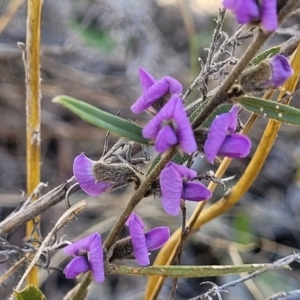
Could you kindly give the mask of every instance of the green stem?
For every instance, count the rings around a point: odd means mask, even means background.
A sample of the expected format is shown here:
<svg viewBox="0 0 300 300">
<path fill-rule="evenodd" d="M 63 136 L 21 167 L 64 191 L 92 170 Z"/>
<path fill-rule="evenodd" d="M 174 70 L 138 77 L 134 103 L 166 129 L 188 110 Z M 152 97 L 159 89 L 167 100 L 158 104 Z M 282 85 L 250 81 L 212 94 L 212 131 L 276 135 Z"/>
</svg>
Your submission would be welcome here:
<svg viewBox="0 0 300 300">
<path fill-rule="evenodd" d="M 161 171 L 165 166 L 172 158 L 176 153 L 176 148 L 172 148 L 164 154 L 159 162 L 141 185 L 136 192 L 132 197 L 127 206 L 119 218 L 114 225 L 106 239 L 103 245 L 105 249 L 109 250 L 113 244 L 116 238 L 121 231 L 127 219 L 131 213 L 134 209 L 144 197 L 145 193 L 149 190 L 153 181 L 157 179 Z"/>
</svg>

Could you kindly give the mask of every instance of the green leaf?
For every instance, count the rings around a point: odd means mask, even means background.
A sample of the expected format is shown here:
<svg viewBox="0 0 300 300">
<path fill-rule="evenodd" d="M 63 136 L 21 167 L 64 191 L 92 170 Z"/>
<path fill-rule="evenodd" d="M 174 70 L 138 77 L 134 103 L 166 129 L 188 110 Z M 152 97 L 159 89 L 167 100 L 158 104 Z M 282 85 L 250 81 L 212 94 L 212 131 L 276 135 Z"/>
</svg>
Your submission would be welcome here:
<svg viewBox="0 0 300 300">
<path fill-rule="evenodd" d="M 74 98 L 65 95 L 61 95 L 54 98 L 53 101 L 61 104 L 76 114 L 84 120 L 92 124 L 107 130 L 135 142 L 143 144 L 149 144 L 149 141 L 142 136 L 142 128 L 139 126 L 127 120 L 121 118 L 99 109 L 89 104 Z"/>
<path fill-rule="evenodd" d="M 157 265 L 140 268 L 131 267 L 124 265 L 111 265 L 110 274 L 118 274 L 138 276 L 153 276 L 178 277 L 184 278 L 192 277 L 197 278 L 201 277 L 205 277 L 220 276 L 230 274 L 235 274 L 243 272 L 252 272 L 260 270 L 270 270 L 274 264 L 245 264 L 241 265 L 227 265 L 221 266 L 217 265 L 215 266 L 211 265 L 205 266 L 191 266 Z M 278 268 L 287 269 L 290 267 L 287 265 L 283 265 Z"/>
<path fill-rule="evenodd" d="M 19 292 L 14 291 L 14 295 L 17 300 L 46 300 L 46 298 L 42 292 L 38 288 L 31 284 L 27 286 L 21 291 Z"/>
<path fill-rule="evenodd" d="M 270 118 L 281 122 L 293 125 L 300 125 L 300 110 L 290 106 L 273 101 L 269 101 L 254 97 L 244 96 L 246 97 L 241 97 L 236 100 L 241 104 L 243 108 L 261 116 Z"/>
<path fill-rule="evenodd" d="M 267 58 L 269 58 L 275 55 L 280 53 L 282 44 L 268 49 L 259 54 L 252 59 L 249 65 L 256 65 L 258 64 Z"/>
</svg>

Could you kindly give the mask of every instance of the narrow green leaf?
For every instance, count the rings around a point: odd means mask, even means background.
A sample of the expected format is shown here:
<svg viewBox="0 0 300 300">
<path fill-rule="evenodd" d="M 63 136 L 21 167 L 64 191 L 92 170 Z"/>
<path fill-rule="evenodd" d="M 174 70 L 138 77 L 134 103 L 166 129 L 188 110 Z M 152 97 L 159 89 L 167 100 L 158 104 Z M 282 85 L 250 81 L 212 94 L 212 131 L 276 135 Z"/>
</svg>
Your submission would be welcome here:
<svg viewBox="0 0 300 300">
<path fill-rule="evenodd" d="M 237 265 L 211 266 L 180 266 L 158 265 L 140 268 L 129 267 L 124 265 L 110 265 L 110 274 L 118 274 L 138 276 L 154 276 L 177 277 L 186 277 L 184 278 L 193 277 L 197 278 L 201 277 L 220 276 L 230 274 L 235 274 L 243 272 L 252 272 L 264 269 L 272 269 L 272 265 L 276 268 L 273 264 L 244 264 L 242 265 Z M 279 268 L 287 269 L 289 265 L 283 265 Z"/>
<path fill-rule="evenodd" d="M 54 98 L 53 101 L 59 103 L 69 109 L 80 117 L 84 120 L 92 124 L 114 133 L 120 136 L 128 139 L 135 142 L 143 144 L 149 144 L 149 141 L 142 136 L 142 128 L 139 126 L 129 121 L 116 116 L 109 113 L 101 110 L 89 104 L 74 98 L 65 95 L 61 95 Z"/>
<path fill-rule="evenodd" d="M 300 125 L 300 110 L 290 106 L 273 101 L 269 101 L 254 97 L 244 96 L 246 97 L 241 97 L 237 99 L 243 108 L 261 116 L 266 117 L 285 123 L 293 125 Z"/>
<path fill-rule="evenodd" d="M 267 49 L 253 58 L 250 63 L 249 65 L 256 65 L 258 64 L 267 58 L 269 58 L 275 55 L 280 53 L 282 44 L 281 46 L 280 44 L 279 46 L 277 46 Z"/>
<path fill-rule="evenodd" d="M 17 292 L 15 290 L 14 295 L 17 300 L 46 300 L 46 298 L 42 292 L 35 286 L 31 284 L 27 286 L 22 290 L 23 291 Z"/>
</svg>

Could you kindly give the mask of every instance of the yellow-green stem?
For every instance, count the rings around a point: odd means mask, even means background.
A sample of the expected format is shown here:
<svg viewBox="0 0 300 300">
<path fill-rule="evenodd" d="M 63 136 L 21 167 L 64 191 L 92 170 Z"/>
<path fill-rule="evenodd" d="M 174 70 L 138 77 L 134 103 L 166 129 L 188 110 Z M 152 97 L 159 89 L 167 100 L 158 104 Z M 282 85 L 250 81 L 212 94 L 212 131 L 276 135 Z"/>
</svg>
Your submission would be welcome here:
<svg viewBox="0 0 300 300">
<path fill-rule="evenodd" d="M 25 59 L 26 83 L 26 152 L 27 174 L 27 194 L 30 195 L 34 190 L 40 181 L 40 103 L 41 99 L 40 84 L 40 37 L 42 0 L 27 0 L 27 25 Z M 27 277 L 27 284 L 39 285 L 38 278 L 38 270 L 35 266 Z M 33 229 L 33 221 L 28 221 L 26 228 L 26 232 L 27 238 L 31 236 Z M 35 222 L 39 222 L 39 218 L 35 218 Z"/>
</svg>

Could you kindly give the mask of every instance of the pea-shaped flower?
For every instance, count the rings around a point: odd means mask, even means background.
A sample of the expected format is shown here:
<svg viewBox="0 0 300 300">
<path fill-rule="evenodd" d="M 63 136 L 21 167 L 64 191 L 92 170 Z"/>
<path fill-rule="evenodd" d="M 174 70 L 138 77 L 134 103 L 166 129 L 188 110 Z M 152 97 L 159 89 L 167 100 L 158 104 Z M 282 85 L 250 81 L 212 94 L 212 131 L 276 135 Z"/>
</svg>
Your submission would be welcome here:
<svg viewBox="0 0 300 300">
<path fill-rule="evenodd" d="M 233 11 L 236 16 L 238 23 L 245 24 L 254 22 L 261 22 L 262 28 L 266 31 L 270 32 L 275 31 L 278 26 L 277 13 L 277 0 L 259 0 L 261 1 L 253 0 L 224 0 L 223 3 L 224 7 Z"/>
<path fill-rule="evenodd" d="M 157 81 L 152 75 L 142 68 L 139 68 L 139 76 L 141 84 L 143 91 L 143 93 L 131 107 L 132 112 L 137 114 L 146 110 L 155 115 L 166 102 L 170 99 L 172 95 L 178 95 L 182 93 L 182 86 L 180 82 L 173 78 L 168 76 L 162 78 Z"/>
<path fill-rule="evenodd" d="M 66 254 L 74 256 L 74 258 L 68 263 L 63 272 L 68 279 L 75 278 L 82 273 L 85 273 L 91 270 L 94 277 L 94 280 L 98 283 L 102 283 L 105 278 L 104 266 L 103 261 L 103 252 L 101 240 L 101 237 L 99 233 L 94 233 L 89 236 L 73 243 L 65 247 L 64 250 Z"/>
<path fill-rule="evenodd" d="M 271 74 L 270 85 L 273 85 L 273 87 L 278 87 L 284 83 L 293 73 L 293 70 L 288 60 L 285 56 L 281 55 L 276 55 L 269 59 L 269 60 L 271 67 Z"/>
<path fill-rule="evenodd" d="M 196 202 L 205 200 L 211 197 L 211 193 L 201 182 L 191 181 L 197 177 L 197 172 L 186 167 L 177 164 L 170 161 L 162 171 L 160 175 L 160 182 L 162 197 L 161 201 L 164 209 L 168 214 L 173 215 L 177 215 L 180 210 L 180 203 L 181 199 L 192 201 L 196 201 Z"/>
<path fill-rule="evenodd" d="M 129 227 L 129 231 L 133 248 L 134 257 L 135 257 L 137 261 L 141 266 L 145 266 L 150 264 L 149 256 L 148 252 L 155 250 L 163 246 L 168 239 L 170 235 L 170 231 L 168 227 L 158 227 L 151 230 L 144 234 L 144 226 L 143 221 L 139 218 L 137 214 L 133 212 L 126 221 L 126 225 Z"/>
<path fill-rule="evenodd" d="M 192 153 L 196 151 L 197 147 L 191 125 L 188 119 L 181 99 L 177 96 L 173 96 L 164 106 L 154 118 L 143 128 L 142 133 L 145 138 L 154 140 L 155 150 L 158 152 L 162 153 L 166 151 L 173 146 L 178 145 L 180 149 L 187 153 Z"/>
<path fill-rule="evenodd" d="M 293 74 L 293 70 L 288 60 L 285 56 L 281 55 L 276 55 L 272 57 L 263 61 L 257 65 L 250 67 L 243 71 L 239 78 L 239 82 L 241 86 L 243 91 L 247 93 L 252 92 L 258 92 L 266 90 L 272 88 L 276 88 L 280 86 Z"/>
<path fill-rule="evenodd" d="M 135 170 L 128 165 L 124 164 L 116 163 L 112 163 L 108 164 L 104 162 L 100 161 L 95 161 L 90 159 L 83 154 L 79 154 L 74 160 L 73 167 L 73 171 L 74 175 L 80 186 L 82 190 L 91 196 L 95 196 L 99 195 L 103 193 L 112 191 L 122 187 L 133 181 L 137 184 L 139 184 L 140 180 Z"/>
<path fill-rule="evenodd" d="M 212 123 L 205 142 L 204 147 L 204 151 L 207 159 L 211 164 L 217 155 L 222 155 L 227 156 L 233 158 L 244 157 L 248 155 L 250 151 L 251 146 L 251 142 L 248 137 L 242 134 L 234 133 L 236 131 L 237 123 L 238 106 L 234 105 L 230 111 L 230 112 L 222 114 L 216 117 Z"/>
</svg>

